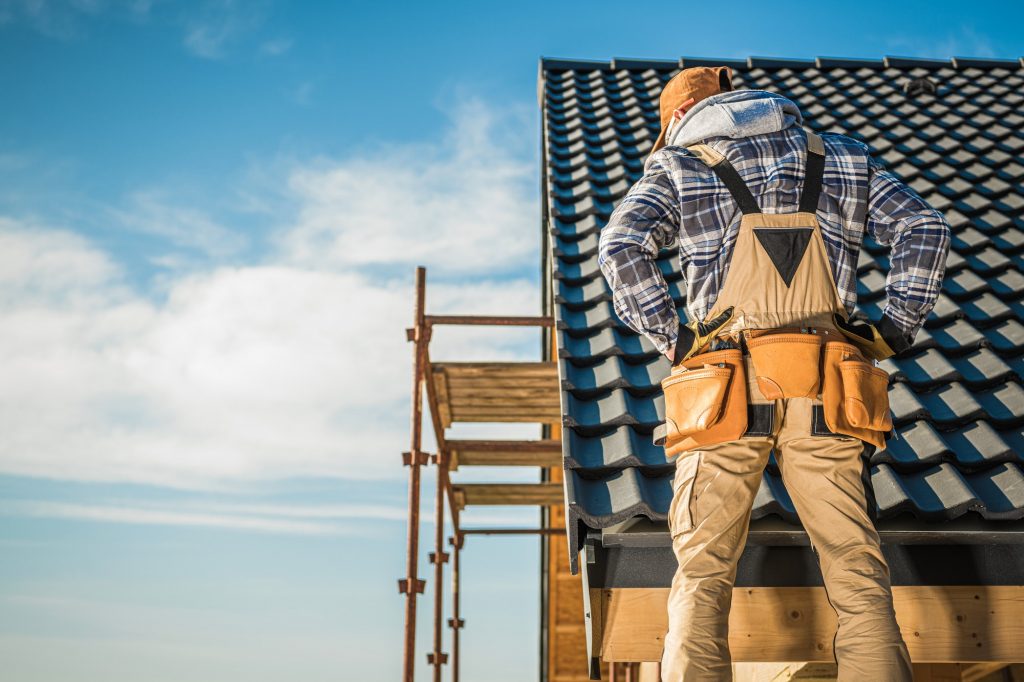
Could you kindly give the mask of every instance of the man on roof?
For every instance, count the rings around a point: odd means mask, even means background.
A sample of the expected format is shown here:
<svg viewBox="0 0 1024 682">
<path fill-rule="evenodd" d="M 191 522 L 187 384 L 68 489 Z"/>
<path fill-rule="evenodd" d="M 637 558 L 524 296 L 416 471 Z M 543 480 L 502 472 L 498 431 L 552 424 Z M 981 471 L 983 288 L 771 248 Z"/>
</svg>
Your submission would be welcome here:
<svg viewBox="0 0 1024 682">
<path fill-rule="evenodd" d="M 611 288 L 617 316 L 668 358 L 672 369 L 663 382 L 666 424 L 654 435 L 676 466 L 668 522 L 678 566 L 668 598 L 669 624 L 662 662 L 663 681 L 732 680 L 727 624 L 738 562 L 746 542 L 753 503 L 771 452 L 820 566 L 828 599 L 839 618 L 833 649 L 841 681 L 911 681 L 911 662 L 895 618 L 888 567 L 880 549 L 868 458 L 892 436 L 886 371 L 876 363 L 908 349 L 938 298 L 950 242 L 950 228 L 942 215 L 872 158 L 867 145 L 844 135 L 812 133 L 794 101 L 768 91 L 733 89 L 731 69 L 724 67 L 686 68 L 669 81 L 660 97 L 661 130 L 641 177 L 618 204 L 600 238 L 599 264 Z M 885 305 L 870 321 L 854 319 L 859 251 L 865 234 L 891 250 Z M 657 260 L 660 250 L 678 247 L 686 314 L 681 319 Z"/>
</svg>

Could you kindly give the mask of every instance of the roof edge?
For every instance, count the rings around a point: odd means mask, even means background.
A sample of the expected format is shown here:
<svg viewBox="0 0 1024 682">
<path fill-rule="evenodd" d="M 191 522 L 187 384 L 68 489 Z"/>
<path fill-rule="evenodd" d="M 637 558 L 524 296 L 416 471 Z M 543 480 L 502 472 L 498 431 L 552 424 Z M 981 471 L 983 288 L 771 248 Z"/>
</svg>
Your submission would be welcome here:
<svg viewBox="0 0 1024 682">
<path fill-rule="evenodd" d="M 750 56 L 747 60 L 747 65 L 749 68 L 776 69 L 786 68 L 797 69 L 816 68 L 816 61 L 812 59 Z"/>
<path fill-rule="evenodd" d="M 540 58 L 542 69 L 552 69 L 567 70 L 576 69 L 599 70 L 609 70 L 611 66 L 610 62 L 598 60 L 589 60 L 542 57 Z"/>
<path fill-rule="evenodd" d="M 768 70 L 787 68 L 791 69 L 866 68 L 880 69 L 887 68 L 907 69 L 920 68 L 935 70 L 944 68 L 1015 69 L 1024 68 L 1024 57 L 1014 58 L 953 57 L 945 59 L 893 56 L 886 56 L 880 59 L 835 57 L 795 58 L 752 56 L 746 59 L 728 58 L 693 57 L 684 56 L 676 60 L 667 60 L 636 58 L 614 58 L 609 61 L 544 57 L 540 58 L 541 73 L 550 70 L 592 70 L 605 71 L 651 69 L 666 71 L 701 66 L 727 66 L 738 69 L 762 68 Z"/>
<path fill-rule="evenodd" d="M 937 69 L 955 67 L 952 59 L 945 59 L 947 60 L 912 57 L 885 56 L 883 60 L 887 68 L 914 68 Z"/>
<path fill-rule="evenodd" d="M 629 58 L 622 58 L 616 57 L 611 60 L 610 68 L 613 70 L 628 69 L 643 69 L 672 70 L 680 68 L 679 60 L 665 60 L 651 59 Z"/>
<path fill-rule="evenodd" d="M 956 69 L 966 68 L 1007 68 L 1018 69 L 1024 67 L 1024 58 L 1012 59 L 980 58 L 964 57 L 952 57 L 951 61 Z"/>
<path fill-rule="evenodd" d="M 824 57 L 818 57 L 815 61 L 818 69 L 835 68 L 868 68 L 881 69 L 885 67 L 884 59 L 878 58 L 874 59 L 864 58 Z"/>
<path fill-rule="evenodd" d="M 746 68 L 748 65 L 747 59 L 727 58 L 691 57 L 683 56 L 678 60 L 680 68 L 686 68 L 702 66 L 728 66 L 734 68 Z"/>
</svg>

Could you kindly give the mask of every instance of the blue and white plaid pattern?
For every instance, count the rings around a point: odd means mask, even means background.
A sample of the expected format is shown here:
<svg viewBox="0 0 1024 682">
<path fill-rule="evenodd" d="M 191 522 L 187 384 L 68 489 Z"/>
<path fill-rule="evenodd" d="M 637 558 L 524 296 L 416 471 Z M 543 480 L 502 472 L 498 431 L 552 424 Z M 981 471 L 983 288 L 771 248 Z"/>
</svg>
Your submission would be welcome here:
<svg viewBox="0 0 1024 682">
<path fill-rule="evenodd" d="M 649 156 L 644 175 L 621 200 L 600 235 L 599 265 L 611 288 L 616 314 L 632 329 L 649 337 L 661 353 L 674 346 L 680 322 L 663 276 L 655 261 L 659 250 L 678 244 L 687 298 L 687 316 L 703 321 L 721 289 L 742 216 L 734 200 L 712 170 L 686 149 L 670 145 Z M 824 185 L 817 213 L 836 283 L 849 314 L 856 305 L 856 265 L 864 233 L 892 249 L 886 286 L 887 300 L 883 313 L 913 338 L 934 305 L 941 288 L 950 241 L 950 228 L 943 215 L 874 160 L 865 144 L 842 135 L 823 134 L 826 156 Z M 725 156 L 750 188 L 764 214 L 796 211 L 805 168 L 806 134 L 797 126 L 777 132 L 738 139 L 712 138 L 706 143 Z"/>
</svg>

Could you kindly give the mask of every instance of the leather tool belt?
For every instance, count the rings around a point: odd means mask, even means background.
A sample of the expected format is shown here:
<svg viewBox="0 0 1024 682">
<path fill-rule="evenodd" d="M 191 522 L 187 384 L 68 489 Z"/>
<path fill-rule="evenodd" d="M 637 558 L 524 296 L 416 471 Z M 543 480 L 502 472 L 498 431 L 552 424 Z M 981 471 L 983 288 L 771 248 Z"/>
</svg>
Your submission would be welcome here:
<svg viewBox="0 0 1024 682">
<path fill-rule="evenodd" d="M 747 436 L 768 436 L 774 431 L 775 400 L 786 398 L 821 399 L 821 406 L 815 405 L 815 422 L 824 421 L 825 425 L 816 435 L 844 435 L 858 438 L 881 449 L 892 426 L 888 397 L 888 374 L 863 356 L 856 346 L 845 342 L 828 340 L 829 334 L 787 330 L 749 330 L 743 339 L 752 364 L 758 389 L 767 402 L 753 402 L 750 395 L 744 352 L 739 347 L 701 353 L 673 367 L 671 374 L 661 382 L 665 400 L 666 424 L 655 431 L 654 442 L 665 447 L 667 457 L 704 446 L 735 440 Z"/>
</svg>

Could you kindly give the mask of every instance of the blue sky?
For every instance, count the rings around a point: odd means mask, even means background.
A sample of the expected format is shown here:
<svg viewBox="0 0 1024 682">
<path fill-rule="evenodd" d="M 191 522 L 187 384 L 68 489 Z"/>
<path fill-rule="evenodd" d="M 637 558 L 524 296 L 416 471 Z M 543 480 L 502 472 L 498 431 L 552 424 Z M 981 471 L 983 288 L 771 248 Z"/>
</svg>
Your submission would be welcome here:
<svg viewBox="0 0 1024 682">
<path fill-rule="evenodd" d="M 428 265 L 431 311 L 534 314 L 539 310 L 539 124 L 536 95 L 538 57 L 821 56 L 1019 57 L 1023 8 L 1015 3 L 859 3 L 837 12 L 823 3 L 734 3 L 725 17 L 716 3 L 341 3 L 0 0 L 0 354 L 0 679 L 28 681 L 372 679 L 397 678 L 403 604 L 394 586 L 403 572 L 405 481 L 398 454 L 407 447 L 409 354 L 403 330 L 410 320 L 412 267 Z M 513 681 L 536 677 L 538 633 L 537 540 L 526 538 L 470 538 L 464 556 L 464 678 Z M 534 358 L 538 351 L 536 332 L 442 330 L 435 341 L 435 358 Z M 466 525 L 535 524 L 535 512 L 498 508 L 471 512 Z M 533 473 L 459 472 L 462 479 L 530 478 Z M 461 433 L 534 436 L 535 430 L 479 427 Z"/>
</svg>

